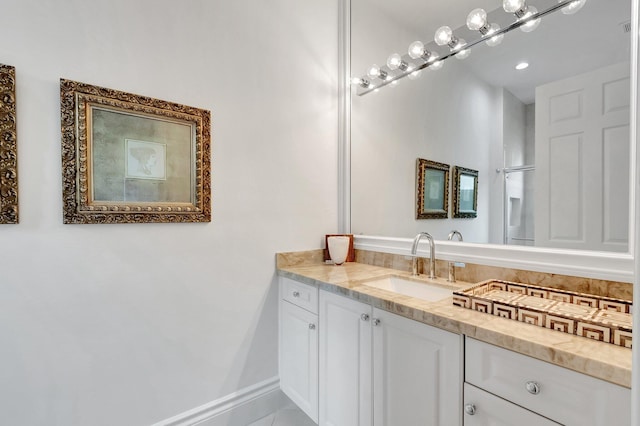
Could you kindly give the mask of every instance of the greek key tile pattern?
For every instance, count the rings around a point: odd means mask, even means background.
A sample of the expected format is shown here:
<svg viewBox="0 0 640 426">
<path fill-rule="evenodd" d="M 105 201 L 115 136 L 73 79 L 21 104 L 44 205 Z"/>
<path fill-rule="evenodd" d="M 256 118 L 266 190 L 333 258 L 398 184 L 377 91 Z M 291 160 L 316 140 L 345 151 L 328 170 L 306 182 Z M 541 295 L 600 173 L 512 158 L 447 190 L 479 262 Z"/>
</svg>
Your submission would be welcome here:
<svg viewBox="0 0 640 426">
<path fill-rule="evenodd" d="M 463 290 L 454 292 L 454 305 L 546 328 L 628 348 L 632 348 L 632 305 L 630 301 L 518 283 L 514 283 L 498 280 L 488 280 Z"/>
</svg>

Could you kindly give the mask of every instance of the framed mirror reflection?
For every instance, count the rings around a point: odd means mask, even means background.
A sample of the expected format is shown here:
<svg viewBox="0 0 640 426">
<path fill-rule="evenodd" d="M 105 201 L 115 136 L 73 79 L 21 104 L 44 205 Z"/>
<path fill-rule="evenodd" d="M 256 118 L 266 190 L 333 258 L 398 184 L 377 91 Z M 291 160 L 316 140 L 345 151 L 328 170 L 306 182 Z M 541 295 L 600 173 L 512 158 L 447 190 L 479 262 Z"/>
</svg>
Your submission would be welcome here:
<svg viewBox="0 0 640 426">
<path fill-rule="evenodd" d="M 455 166 L 453 174 L 454 178 L 453 185 L 453 218 L 477 218 L 477 212 L 478 175 L 478 171 L 457 166 Z"/>
<path fill-rule="evenodd" d="M 446 164 L 419 158 L 416 163 L 416 219 L 447 219 L 449 211 L 449 182 L 450 166 Z"/>
</svg>

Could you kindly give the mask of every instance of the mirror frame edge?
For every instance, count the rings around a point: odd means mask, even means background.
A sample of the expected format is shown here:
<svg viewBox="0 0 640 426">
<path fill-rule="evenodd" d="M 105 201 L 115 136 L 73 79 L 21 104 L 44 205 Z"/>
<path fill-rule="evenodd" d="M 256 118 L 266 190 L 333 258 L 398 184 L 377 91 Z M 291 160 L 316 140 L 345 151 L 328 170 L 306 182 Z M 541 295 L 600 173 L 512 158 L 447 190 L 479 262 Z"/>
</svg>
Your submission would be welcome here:
<svg viewBox="0 0 640 426">
<path fill-rule="evenodd" d="M 629 207 L 630 205 L 628 252 L 618 253 L 527 247 L 513 250 L 515 246 L 502 246 L 495 244 L 487 244 L 449 243 L 445 241 L 436 241 L 438 258 L 519 269 L 633 283 L 634 279 L 634 251 L 638 229 L 635 218 L 636 206 L 636 192 L 640 187 L 636 181 L 638 161 L 634 167 L 630 167 Z M 338 166 L 338 225 L 341 233 L 351 233 L 351 122 L 351 86 L 350 82 L 351 70 L 351 0 L 339 0 L 339 69 Z M 632 47 L 631 51 L 630 160 L 636 158 L 638 111 L 638 56 L 637 52 L 638 22 L 636 14 L 639 0 L 631 0 L 631 28 Z M 410 253 L 411 239 L 362 235 L 355 235 L 355 248 L 359 249 L 406 255 Z"/>
<path fill-rule="evenodd" d="M 350 81 L 351 69 L 351 0 L 339 0 L 338 7 L 338 130 L 338 232 L 346 234 L 351 232 L 351 103 L 352 94 Z"/>
<path fill-rule="evenodd" d="M 630 104 L 632 111 L 630 124 L 631 157 L 636 160 L 636 166 L 630 170 L 631 194 L 630 205 L 636 210 L 632 210 L 633 215 L 630 219 L 630 226 L 634 226 L 630 233 L 630 241 L 629 245 L 632 255 L 640 252 L 640 218 L 636 215 L 640 210 L 640 184 L 638 180 L 640 173 L 640 150 L 638 150 L 638 136 L 639 120 L 638 113 L 640 109 L 638 103 L 640 99 L 638 76 L 638 64 L 640 56 L 640 43 L 638 39 L 640 32 L 639 28 L 640 14 L 640 0 L 631 0 L 631 64 L 631 100 Z M 640 424 L 640 404 L 633 404 L 633 401 L 638 401 L 640 397 L 640 368 L 636 367 L 640 365 L 640 345 L 632 345 L 632 364 L 631 391 L 631 424 Z M 633 296 L 633 332 L 632 339 L 638 340 L 640 333 L 640 281 L 638 277 L 640 273 L 640 256 L 635 256 L 632 268 Z"/>
</svg>

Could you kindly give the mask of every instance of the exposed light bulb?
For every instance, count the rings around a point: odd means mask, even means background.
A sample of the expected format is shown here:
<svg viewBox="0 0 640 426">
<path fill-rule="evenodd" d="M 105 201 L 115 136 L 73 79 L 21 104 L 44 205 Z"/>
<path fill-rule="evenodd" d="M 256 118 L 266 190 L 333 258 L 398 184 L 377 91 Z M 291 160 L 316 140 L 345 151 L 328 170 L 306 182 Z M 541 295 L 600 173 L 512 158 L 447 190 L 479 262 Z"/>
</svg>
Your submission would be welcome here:
<svg viewBox="0 0 640 426">
<path fill-rule="evenodd" d="M 561 10 L 563 14 L 569 15 L 573 14 L 577 12 L 585 5 L 586 1 L 587 0 L 576 0 L 563 7 Z M 558 0 L 558 3 L 562 2 L 564 0 Z"/>
<path fill-rule="evenodd" d="M 510 13 L 515 13 L 525 7 L 525 0 L 503 0 L 503 8 L 505 12 Z"/>
<path fill-rule="evenodd" d="M 378 65 L 374 64 L 368 69 L 367 74 L 370 78 L 376 78 L 380 75 L 380 71 L 381 71 Z"/>
<path fill-rule="evenodd" d="M 413 41 L 415 42 L 411 43 L 408 49 L 408 53 L 409 55 L 412 59 L 416 59 L 420 58 L 423 54 L 424 50 L 424 45 L 422 42 L 418 41 Z"/>
<path fill-rule="evenodd" d="M 515 67 L 516 70 L 523 70 L 529 67 L 529 64 L 526 62 L 519 62 Z"/>
<path fill-rule="evenodd" d="M 439 46 L 448 45 L 452 41 L 453 37 L 453 32 L 450 27 L 446 26 L 442 26 L 436 30 L 434 40 Z"/>
<path fill-rule="evenodd" d="M 478 31 L 485 27 L 487 23 L 487 15 L 486 11 L 480 8 L 478 8 L 471 11 L 467 17 L 466 24 L 469 29 L 473 31 Z"/>
<path fill-rule="evenodd" d="M 413 59 L 421 59 L 427 62 L 431 57 L 433 53 L 425 48 L 423 43 L 419 41 L 414 41 L 409 47 L 408 52 L 409 56 Z"/>
<path fill-rule="evenodd" d="M 379 66 L 375 64 L 373 64 L 369 69 L 367 73 L 368 76 L 373 79 L 375 78 L 379 78 L 383 80 L 385 80 L 389 78 L 389 77 L 388 73 L 382 70 L 381 70 Z"/>
<path fill-rule="evenodd" d="M 394 70 L 398 68 L 402 61 L 401 57 L 399 54 L 395 53 L 391 55 L 390 55 L 387 60 L 387 65 L 390 69 Z"/>
<path fill-rule="evenodd" d="M 504 34 L 500 34 L 493 36 L 492 35 L 499 31 L 500 31 L 501 27 L 497 24 L 493 23 L 490 26 L 488 31 L 486 35 L 487 38 L 486 43 L 488 46 L 493 47 L 498 45 L 502 42 L 504 38 Z"/>
<path fill-rule="evenodd" d="M 398 68 L 402 70 L 406 70 L 408 66 L 407 62 L 403 61 L 401 56 L 399 54 L 395 53 L 391 55 L 390 55 L 387 61 L 387 65 L 389 69 L 394 70 L 398 69 Z"/>
<path fill-rule="evenodd" d="M 355 77 L 351 79 L 351 83 L 354 85 L 360 86 L 361 87 L 366 88 L 370 87 L 370 82 L 363 78 Z"/>
<path fill-rule="evenodd" d="M 532 19 L 531 21 L 530 17 L 538 13 L 538 10 L 532 6 L 528 6 L 528 10 L 520 20 L 524 21 L 528 21 L 519 28 L 524 32 L 530 32 L 534 30 L 539 26 L 541 20 L 540 18 Z"/>
</svg>

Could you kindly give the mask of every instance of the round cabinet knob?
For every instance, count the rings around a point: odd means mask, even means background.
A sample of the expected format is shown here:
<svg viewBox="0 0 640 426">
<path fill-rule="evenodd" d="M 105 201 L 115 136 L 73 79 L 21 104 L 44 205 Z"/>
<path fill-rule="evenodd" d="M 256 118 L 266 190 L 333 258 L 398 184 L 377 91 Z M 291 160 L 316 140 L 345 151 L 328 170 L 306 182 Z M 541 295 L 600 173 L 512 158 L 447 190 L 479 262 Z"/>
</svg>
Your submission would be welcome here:
<svg viewBox="0 0 640 426">
<path fill-rule="evenodd" d="M 316 329 L 316 325 L 312 323 L 310 323 L 308 327 L 309 327 L 310 330 L 314 330 Z"/>
<path fill-rule="evenodd" d="M 380 325 L 381 321 L 380 319 L 376 318 L 374 318 L 372 322 L 374 326 L 376 326 Z"/>
<path fill-rule="evenodd" d="M 540 385 L 536 382 L 532 381 L 528 381 L 525 385 L 527 391 L 532 394 L 535 395 L 539 394 L 540 392 Z"/>
<path fill-rule="evenodd" d="M 361 315 L 361 319 L 364 321 L 369 321 L 370 317 L 367 313 Z"/>
<path fill-rule="evenodd" d="M 474 415 L 476 412 L 476 406 L 473 404 L 466 404 L 464 408 L 467 415 Z"/>
<path fill-rule="evenodd" d="M 294 291 L 293 293 L 293 297 L 298 298 L 300 295 L 301 294 L 297 291 Z"/>
</svg>

